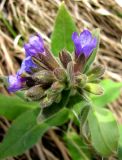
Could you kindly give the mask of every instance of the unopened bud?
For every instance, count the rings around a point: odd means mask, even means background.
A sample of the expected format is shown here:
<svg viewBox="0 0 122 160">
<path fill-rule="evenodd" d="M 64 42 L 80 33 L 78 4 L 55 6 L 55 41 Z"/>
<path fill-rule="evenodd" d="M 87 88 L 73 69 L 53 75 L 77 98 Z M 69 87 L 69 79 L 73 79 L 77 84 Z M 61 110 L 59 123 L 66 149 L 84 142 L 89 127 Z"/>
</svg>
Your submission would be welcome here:
<svg viewBox="0 0 122 160">
<path fill-rule="evenodd" d="M 43 98 L 40 103 L 42 108 L 48 107 L 48 106 L 52 105 L 56 98 L 56 96 L 54 96 L 50 97 L 52 96 L 49 97 L 47 96 Z"/>
<path fill-rule="evenodd" d="M 76 85 L 78 85 L 78 87 L 82 87 L 86 84 L 87 80 L 88 79 L 86 75 L 82 74 L 81 74 L 77 76 L 76 77 Z"/>
<path fill-rule="evenodd" d="M 59 65 L 55 58 L 45 46 L 45 50 L 46 56 L 42 54 L 39 54 L 40 61 L 41 60 L 44 64 L 44 65 L 48 67 L 48 69 L 52 70 L 53 72 L 54 69 L 59 67 Z"/>
<path fill-rule="evenodd" d="M 96 66 L 91 70 L 87 73 L 88 77 L 88 81 L 91 82 L 96 80 L 97 79 L 101 78 L 105 71 L 105 68 L 104 67 L 99 65 L 100 66 Z"/>
<path fill-rule="evenodd" d="M 70 85 L 74 83 L 74 63 L 73 62 L 69 62 L 67 67 L 68 79 L 70 83 Z"/>
<path fill-rule="evenodd" d="M 84 89 L 87 91 L 96 95 L 102 95 L 104 91 L 102 87 L 98 84 L 92 83 L 87 83 Z"/>
<path fill-rule="evenodd" d="M 44 95 L 44 91 L 41 86 L 37 85 L 35 86 L 34 86 L 29 89 L 25 92 L 25 97 L 26 95 L 27 99 L 34 100 L 32 101 L 40 100 Z"/>
<path fill-rule="evenodd" d="M 64 88 L 65 87 L 64 84 L 57 81 L 55 82 L 51 85 L 50 91 L 53 92 L 60 93 Z"/>
<path fill-rule="evenodd" d="M 51 71 L 45 70 L 41 70 L 43 71 L 35 72 L 37 73 L 33 74 L 32 79 L 33 79 L 38 82 L 43 84 L 44 82 L 44 84 L 47 83 L 53 82 L 54 78 L 53 73 Z"/>
<path fill-rule="evenodd" d="M 68 63 L 71 61 L 72 61 L 72 59 L 70 55 L 67 51 L 63 50 L 59 55 L 60 60 L 64 67 L 65 68 L 67 68 Z"/>
<path fill-rule="evenodd" d="M 65 81 L 67 77 L 66 74 L 66 73 L 63 68 L 57 68 L 54 70 L 54 74 L 59 81 Z"/>
</svg>

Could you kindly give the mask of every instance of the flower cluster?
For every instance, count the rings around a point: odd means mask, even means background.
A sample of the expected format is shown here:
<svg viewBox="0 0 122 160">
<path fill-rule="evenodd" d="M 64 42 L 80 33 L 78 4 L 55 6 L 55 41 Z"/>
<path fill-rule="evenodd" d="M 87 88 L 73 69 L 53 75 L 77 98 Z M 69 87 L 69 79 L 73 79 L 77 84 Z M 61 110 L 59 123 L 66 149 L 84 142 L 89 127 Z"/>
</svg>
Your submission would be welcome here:
<svg viewBox="0 0 122 160">
<path fill-rule="evenodd" d="M 26 97 L 31 100 L 40 100 L 42 107 L 46 107 L 50 105 L 54 102 L 59 103 L 62 97 L 62 91 L 68 89 L 75 90 L 81 94 L 85 91 L 91 92 L 97 94 L 99 94 L 103 91 L 97 87 L 95 83 L 100 78 L 104 71 L 101 67 L 95 67 L 85 75 L 84 71 L 84 67 L 86 63 L 93 51 L 97 45 L 97 40 L 88 30 L 84 30 L 79 36 L 75 31 L 72 35 L 72 39 L 74 43 L 75 49 L 75 56 L 71 56 L 71 54 L 64 50 L 59 53 L 59 58 L 55 58 L 44 44 L 42 37 L 38 34 L 29 38 L 29 43 L 25 44 L 24 47 L 26 56 L 21 65 L 21 67 L 18 71 L 15 76 L 11 75 L 8 78 L 9 85 L 8 89 L 11 93 L 21 89 L 26 89 Z"/>
<path fill-rule="evenodd" d="M 9 82 L 9 86 L 8 90 L 11 92 L 12 92 L 16 91 L 25 87 L 26 80 L 29 78 L 26 78 L 25 74 L 31 74 L 33 68 L 37 68 L 38 66 L 33 62 L 32 58 L 33 56 L 37 57 L 39 53 L 40 54 L 43 54 L 44 52 L 44 46 L 43 41 L 40 35 L 36 35 L 38 36 L 34 36 L 30 38 L 29 43 L 25 44 L 24 47 L 26 53 L 26 57 L 23 61 L 21 65 L 21 67 L 18 71 L 16 75 L 14 76 L 10 75 L 8 80 Z"/>
</svg>

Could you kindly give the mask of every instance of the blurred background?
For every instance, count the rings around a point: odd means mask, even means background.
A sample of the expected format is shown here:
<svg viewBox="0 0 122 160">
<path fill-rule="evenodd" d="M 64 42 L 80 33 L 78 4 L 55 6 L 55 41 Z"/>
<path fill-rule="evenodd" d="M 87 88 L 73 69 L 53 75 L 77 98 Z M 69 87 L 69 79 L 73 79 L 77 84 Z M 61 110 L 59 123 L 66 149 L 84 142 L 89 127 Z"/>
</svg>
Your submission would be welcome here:
<svg viewBox="0 0 122 160">
<path fill-rule="evenodd" d="M 36 32 L 40 33 L 45 41 L 45 43 L 50 44 L 50 38 L 53 28 L 54 21 L 59 6 L 62 0 L 0 0 L 0 75 L 6 75 L 15 74 L 21 64 L 21 62 L 25 55 L 24 54 L 23 45 L 28 39 L 30 35 Z M 101 37 L 99 53 L 96 59 L 95 63 L 104 65 L 106 67 L 106 71 L 104 75 L 105 78 L 109 78 L 115 81 L 122 82 L 122 0 L 65 0 L 65 4 L 66 4 L 80 32 L 85 28 L 89 28 L 91 30 L 94 28 L 101 28 Z M 66 153 L 66 148 L 65 146 L 56 133 L 52 129 L 44 135 L 43 139 L 30 150 L 21 156 L 14 158 L 10 158 L 10 160 L 16 159 L 17 160 L 32 160 L 30 159 L 39 160 L 46 160 L 45 156 L 46 157 L 52 157 L 48 160 L 58 160 L 60 156 L 62 159 L 69 160 Z M 121 95 L 114 103 L 108 105 L 115 115 L 119 123 L 122 123 L 122 92 Z M 4 117 L 0 117 L 0 141 L 1 141 L 10 124 Z M 5 87 L 0 86 L 0 93 L 8 95 L 8 92 L 3 88 Z M 51 146 L 54 148 L 51 150 Z"/>
</svg>

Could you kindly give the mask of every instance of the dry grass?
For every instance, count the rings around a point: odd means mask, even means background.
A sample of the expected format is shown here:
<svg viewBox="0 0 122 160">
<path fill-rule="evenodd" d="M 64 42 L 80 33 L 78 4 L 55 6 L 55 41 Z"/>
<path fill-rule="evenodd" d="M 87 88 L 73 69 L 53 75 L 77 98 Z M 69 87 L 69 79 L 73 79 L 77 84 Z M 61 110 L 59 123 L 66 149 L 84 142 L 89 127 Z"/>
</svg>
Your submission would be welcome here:
<svg viewBox="0 0 122 160">
<path fill-rule="evenodd" d="M 50 43 L 50 36 L 53 29 L 54 19 L 59 6 L 61 2 L 60 0 L 14 0 L 2 0 L 0 3 L 0 75 L 5 75 L 14 74 L 19 67 L 22 59 L 24 58 L 24 54 L 22 46 L 23 40 L 27 40 L 30 35 L 35 32 L 39 32 L 44 39 L 46 43 Z M 92 29 L 97 27 L 101 28 L 101 40 L 99 53 L 95 63 L 100 63 L 106 66 L 106 70 L 105 77 L 110 78 L 116 81 L 122 81 L 122 35 L 122 8 L 113 0 L 106 0 L 108 1 L 100 0 L 65 0 L 65 2 L 75 20 L 76 23 L 80 31 L 86 27 Z M 38 157 L 43 157 L 43 160 L 47 159 L 52 160 L 59 159 L 42 145 L 37 144 L 33 150 L 34 153 L 37 153 Z M 110 105 L 109 106 L 111 110 L 115 113 L 117 118 L 119 122 L 122 122 L 122 101 L 120 97 L 117 101 Z M 31 160 L 30 152 L 29 152 L 24 155 L 25 159 Z M 59 143 L 59 147 L 58 147 L 63 156 L 64 151 L 60 150 L 60 140 Z M 0 88 L 1 93 L 6 91 L 2 88 Z M 3 129 L 7 125 L 3 123 Z M 22 157 L 19 159 L 24 159 Z M 1 127 L 2 121 L 0 125 Z"/>
</svg>

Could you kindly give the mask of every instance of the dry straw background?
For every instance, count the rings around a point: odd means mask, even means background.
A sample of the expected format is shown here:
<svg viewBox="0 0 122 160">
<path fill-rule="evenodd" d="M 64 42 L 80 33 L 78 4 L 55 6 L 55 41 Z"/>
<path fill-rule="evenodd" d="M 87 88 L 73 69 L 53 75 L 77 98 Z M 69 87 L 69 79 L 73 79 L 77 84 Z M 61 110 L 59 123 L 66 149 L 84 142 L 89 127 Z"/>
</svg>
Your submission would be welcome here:
<svg viewBox="0 0 122 160">
<path fill-rule="evenodd" d="M 46 43 L 50 44 L 50 36 L 52 32 L 53 28 L 54 21 L 59 6 L 62 0 L 1 0 L 0 3 L 0 75 L 5 75 L 14 74 L 20 66 L 21 61 L 24 57 L 24 52 L 22 47 L 22 40 L 27 41 L 30 35 L 36 32 L 40 33 L 44 39 Z M 110 78 L 116 81 L 122 81 L 122 6 L 118 4 L 115 0 L 64 0 L 73 17 L 80 32 L 86 27 L 91 29 L 99 27 L 101 30 L 101 40 L 99 53 L 96 59 L 95 63 L 99 63 L 104 65 L 106 67 L 105 78 Z M 58 159 L 55 155 L 42 145 L 40 145 L 40 141 L 32 150 L 26 153 L 22 156 L 15 159 L 25 159 L 31 160 L 32 159 L 30 154 L 36 155 L 39 159 L 46 160 L 45 157 L 50 160 L 52 159 L 54 160 Z M 68 160 L 67 152 L 65 147 L 63 143 L 59 139 L 57 135 L 56 137 L 54 132 L 52 130 L 47 133 L 47 139 L 54 141 L 54 143 L 59 149 L 64 159 Z M 122 124 L 122 95 L 117 101 L 107 106 L 114 112 L 117 119 Z M 2 130 L 6 131 L 9 125 L 8 121 L 2 118 L 0 122 L 0 126 Z M 6 90 L 0 86 L 0 92 L 7 94 Z M 13 158 L 8 160 L 11 160 L 15 158 Z"/>
</svg>

